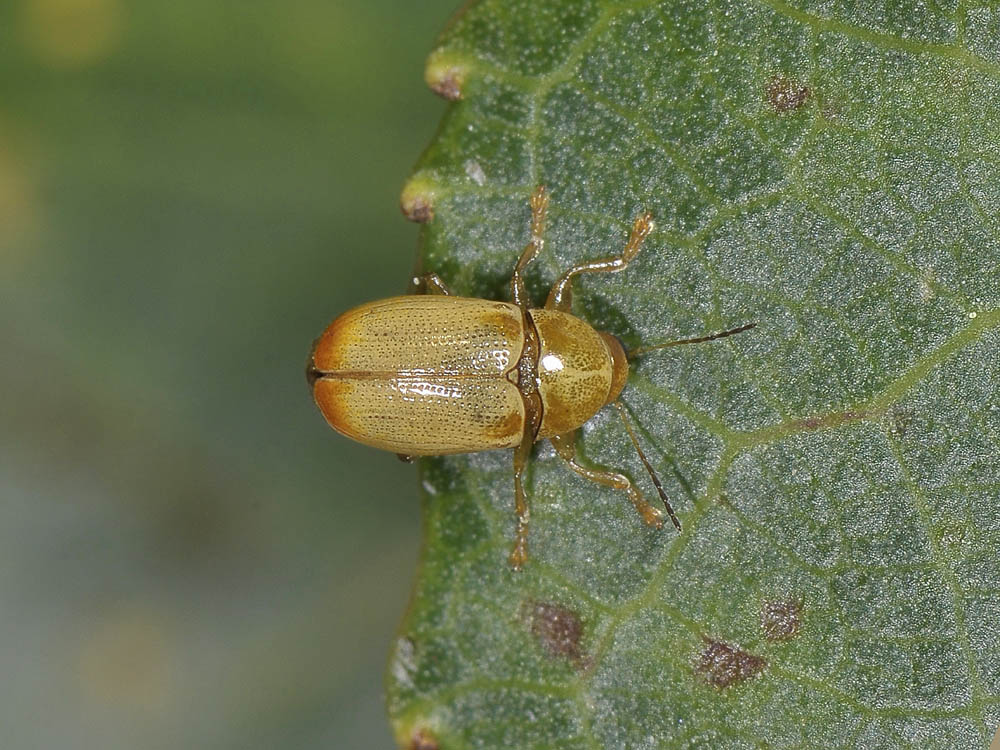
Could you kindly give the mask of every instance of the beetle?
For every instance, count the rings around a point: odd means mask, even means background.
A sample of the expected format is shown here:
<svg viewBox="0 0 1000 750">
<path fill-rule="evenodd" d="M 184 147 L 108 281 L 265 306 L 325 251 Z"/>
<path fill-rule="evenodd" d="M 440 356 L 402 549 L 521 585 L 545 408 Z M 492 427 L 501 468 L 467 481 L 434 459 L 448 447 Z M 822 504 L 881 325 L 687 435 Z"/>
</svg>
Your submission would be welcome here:
<svg viewBox="0 0 1000 750">
<path fill-rule="evenodd" d="M 529 513 L 522 477 L 534 443 L 547 438 L 572 470 L 589 480 L 624 491 L 646 524 L 661 528 L 664 518 L 624 474 L 581 465 L 575 455 L 576 431 L 606 405 L 615 404 L 632 442 L 678 532 L 682 527 L 649 461 L 645 457 L 618 398 L 629 375 L 629 356 L 675 345 L 708 341 L 749 330 L 754 323 L 711 335 L 626 350 L 614 335 L 599 331 L 571 313 L 572 281 L 583 273 L 620 272 L 635 258 L 654 225 L 649 212 L 636 217 L 622 254 L 572 266 L 556 280 L 543 308 L 532 307 L 524 285 L 523 271 L 542 249 L 549 196 L 543 185 L 531 194 L 531 237 L 516 263 L 510 283 L 511 302 L 455 296 L 435 273 L 412 279 L 427 294 L 395 297 L 363 304 L 338 316 L 315 342 L 307 363 L 307 378 L 320 411 L 337 432 L 370 446 L 395 452 L 402 458 L 513 448 L 516 531 L 509 562 L 516 571 L 526 562 Z"/>
</svg>

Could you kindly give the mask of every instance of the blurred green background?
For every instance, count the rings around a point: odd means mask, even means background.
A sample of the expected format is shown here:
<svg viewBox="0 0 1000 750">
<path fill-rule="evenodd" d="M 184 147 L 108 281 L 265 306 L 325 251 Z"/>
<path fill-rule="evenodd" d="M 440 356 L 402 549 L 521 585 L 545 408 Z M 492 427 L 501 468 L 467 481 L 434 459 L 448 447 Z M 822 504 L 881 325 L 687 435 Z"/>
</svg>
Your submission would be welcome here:
<svg viewBox="0 0 1000 750">
<path fill-rule="evenodd" d="M 418 550 L 419 514 L 415 468 L 333 434 L 312 404 L 302 373 L 310 342 L 338 312 L 363 300 L 402 292 L 414 263 L 417 232 L 398 212 L 398 191 L 445 108 L 422 83 L 423 61 L 457 1 L 347 0 L 10 0 L 0 5 L 0 666 L 0 746 L 6 748 L 372 748 L 392 746 L 381 695 L 388 646 L 407 599 Z"/>
</svg>

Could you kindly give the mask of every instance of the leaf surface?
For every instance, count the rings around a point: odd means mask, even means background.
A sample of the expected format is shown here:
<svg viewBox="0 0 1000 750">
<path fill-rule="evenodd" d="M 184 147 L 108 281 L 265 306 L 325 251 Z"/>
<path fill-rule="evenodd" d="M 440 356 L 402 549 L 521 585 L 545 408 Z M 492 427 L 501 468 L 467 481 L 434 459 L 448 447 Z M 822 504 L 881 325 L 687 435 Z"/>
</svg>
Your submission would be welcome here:
<svg viewBox="0 0 1000 750">
<path fill-rule="evenodd" d="M 634 347 L 759 322 L 755 330 L 723 340 L 650 353 L 636 361 L 623 397 L 685 528 L 646 528 L 623 494 L 574 475 L 546 444 L 539 445 L 526 482 L 531 504 L 530 561 L 520 574 L 505 565 L 514 530 L 511 456 L 504 452 L 429 459 L 422 466 L 426 540 L 411 607 L 389 660 L 389 712 L 401 746 L 419 748 L 986 748 L 1000 720 L 1000 154 L 1000 13 L 990 4 L 933 2 L 745 1 L 604 3 L 582 0 L 484 0 L 470 4 L 450 23 L 429 59 L 427 81 L 454 102 L 403 195 L 404 212 L 422 221 L 422 262 L 464 295 L 501 297 L 529 229 L 528 195 L 540 183 L 552 193 L 545 248 L 527 274 L 536 301 L 569 264 L 620 252 L 634 216 L 649 209 L 657 224 L 637 259 L 623 273 L 583 276 L 576 285 L 575 313 Z M 657 497 L 614 410 L 607 407 L 584 426 L 577 444 L 582 460 L 628 473 L 649 498 Z"/>
</svg>

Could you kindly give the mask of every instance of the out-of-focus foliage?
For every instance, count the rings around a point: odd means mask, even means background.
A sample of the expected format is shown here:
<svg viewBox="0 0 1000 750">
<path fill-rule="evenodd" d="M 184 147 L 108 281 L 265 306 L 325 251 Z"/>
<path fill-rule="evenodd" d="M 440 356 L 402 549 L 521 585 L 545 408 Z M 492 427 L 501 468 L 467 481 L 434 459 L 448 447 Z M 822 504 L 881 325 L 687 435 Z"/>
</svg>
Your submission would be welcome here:
<svg viewBox="0 0 1000 750">
<path fill-rule="evenodd" d="M 333 435 L 311 404 L 302 369 L 311 340 L 342 308 L 403 290 L 413 264 L 416 234 L 397 212 L 399 187 L 440 117 L 441 105 L 421 81 L 424 56 L 455 1 L 351 0 L 250 0 L 234 3 L 193 0 L 16 0 L 0 4 L 0 485 L 0 739 L 3 748 L 251 748 L 384 747 L 391 744 L 381 694 L 386 652 L 407 597 L 419 525 L 414 469 Z"/>
<path fill-rule="evenodd" d="M 1000 362 L 1000 62 L 996 10 L 968 3 L 878 2 L 481 0 L 450 26 L 432 57 L 428 77 L 444 95 L 459 95 L 404 195 L 429 221 L 423 234 L 425 261 L 466 294 L 500 292 L 528 232 L 528 195 L 539 182 L 549 187 L 552 206 L 545 250 L 530 272 L 537 296 L 568 264 L 620 250 L 633 216 L 649 208 L 658 222 L 636 262 L 620 275 L 582 277 L 577 290 L 577 311 L 633 345 L 702 334 L 756 319 L 759 327 L 736 338 L 650 354 L 639 361 L 624 395 L 685 525 L 683 533 L 645 529 L 622 493 L 586 482 L 543 447 L 527 483 L 532 503 L 529 564 L 517 575 L 505 565 L 514 529 L 510 456 L 492 454 L 429 460 L 423 464 L 427 535 L 422 573 L 390 667 L 390 706 L 399 742 L 418 748 L 986 748 L 1000 719 Z M 586 427 L 578 446 L 589 461 L 624 469 L 653 493 L 616 416 L 609 408 Z"/>
</svg>

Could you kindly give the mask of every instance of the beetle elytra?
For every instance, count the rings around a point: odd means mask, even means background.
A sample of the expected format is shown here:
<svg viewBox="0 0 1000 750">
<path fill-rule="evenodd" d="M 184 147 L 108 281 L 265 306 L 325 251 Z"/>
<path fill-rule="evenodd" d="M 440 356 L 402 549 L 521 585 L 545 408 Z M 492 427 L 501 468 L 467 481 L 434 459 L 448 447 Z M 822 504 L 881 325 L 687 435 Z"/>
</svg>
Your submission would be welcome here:
<svg viewBox="0 0 1000 750">
<path fill-rule="evenodd" d="M 359 442 L 405 456 L 450 454 L 513 448 L 516 531 L 509 562 L 517 570 L 526 562 L 529 509 L 521 478 L 535 442 L 547 438 L 573 471 L 592 481 L 624 491 L 646 524 L 660 528 L 664 519 L 624 474 L 582 465 L 575 456 L 576 431 L 608 403 L 616 405 L 628 434 L 678 531 L 682 528 L 652 467 L 642 451 L 618 398 L 629 375 L 629 358 L 616 336 L 598 331 L 571 313 L 572 281 L 582 273 L 619 272 L 628 266 L 653 228 L 651 214 L 637 216 L 622 254 L 571 266 L 553 285 L 543 308 L 532 308 L 523 281 L 523 271 L 541 250 L 548 203 L 548 194 L 542 185 L 531 196 L 531 237 L 515 266 L 511 280 L 511 303 L 454 296 L 435 273 L 418 278 L 428 295 L 394 297 L 361 305 L 337 317 L 314 344 L 307 366 L 307 376 L 319 409 L 333 429 Z M 665 347 L 713 340 L 753 328 L 753 323 L 728 331 L 631 350 L 630 356 Z"/>
</svg>

